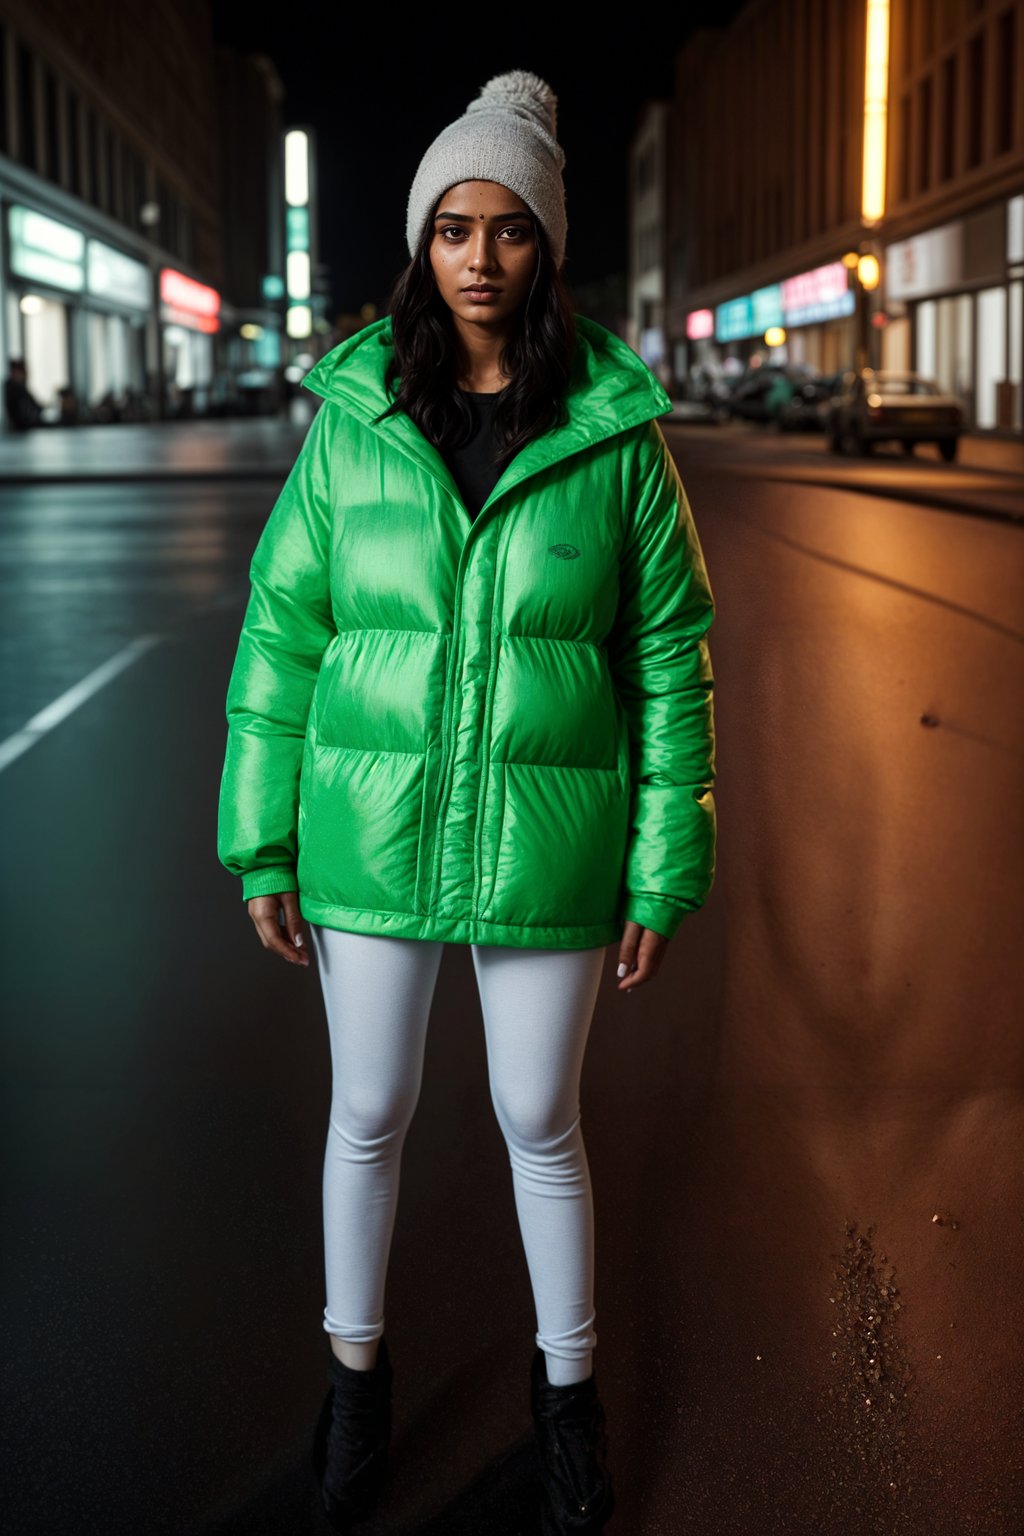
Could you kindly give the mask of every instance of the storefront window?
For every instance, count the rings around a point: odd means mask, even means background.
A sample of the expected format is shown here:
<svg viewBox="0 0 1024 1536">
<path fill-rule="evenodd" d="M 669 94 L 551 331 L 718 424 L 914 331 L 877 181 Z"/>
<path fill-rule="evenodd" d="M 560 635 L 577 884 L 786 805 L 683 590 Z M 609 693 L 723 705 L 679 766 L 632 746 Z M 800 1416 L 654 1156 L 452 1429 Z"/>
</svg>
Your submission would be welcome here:
<svg viewBox="0 0 1024 1536">
<path fill-rule="evenodd" d="M 1009 285 L 1009 340 L 1010 344 L 1008 378 L 1013 388 L 1012 427 L 1019 432 L 1024 428 L 1024 382 L 1022 378 L 1022 349 L 1024 345 L 1024 283 L 1018 280 Z"/>
<path fill-rule="evenodd" d="M 915 365 L 916 371 L 928 377 L 935 377 L 937 368 L 936 355 L 936 313 L 937 307 L 935 301 L 929 300 L 920 303 L 917 307 L 916 320 L 916 346 Z"/>
<path fill-rule="evenodd" d="M 68 332 L 68 309 L 62 302 L 33 293 L 21 299 L 21 313 L 23 344 L 21 349 L 26 365 L 28 387 L 44 407 L 56 406 L 59 391 L 70 384 Z"/>
<path fill-rule="evenodd" d="M 978 317 L 976 423 L 979 428 L 993 428 L 998 424 L 996 391 L 996 383 L 1006 378 L 1006 288 L 994 287 L 982 291 L 977 295 Z"/>
</svg>

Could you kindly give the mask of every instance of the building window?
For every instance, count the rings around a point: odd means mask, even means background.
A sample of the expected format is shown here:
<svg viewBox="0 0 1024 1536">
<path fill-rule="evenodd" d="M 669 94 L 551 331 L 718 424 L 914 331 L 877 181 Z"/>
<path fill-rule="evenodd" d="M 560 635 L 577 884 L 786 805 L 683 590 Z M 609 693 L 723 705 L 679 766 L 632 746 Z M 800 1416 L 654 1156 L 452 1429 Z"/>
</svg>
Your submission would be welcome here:
<svg viewBox="0 0 1024 1536">
<path fill-rule="evenodd" d="M 81 159 L 82 145 L 80 132 L 81 122 L 80 118 L 81 108 L 77 96 L 69 91 L 66 98 L 67 114 L 69 189 L 72 195 L 79 197 L 83 196 L 81 169 Z"/>
<path fill-rule="evenodd" d="M 904 202 L 910 197 L 911 140 L 912 128 L 911 97 L 909 92 L 903 95 L 900 104 L 900 146 L 899 169 L 899 199 Z"/>
<path fill-rule="evenodd" d="M 118 137 L 110 125 L 106 125 L 105 141 L 107 192 L 107 209 L 114 218 L 120 218 L 120 182 L 118 162 L 118 154 L 119 144 Z"/>
<path fill-rule="evenodd" d="M 93 204 L 100 209 L 107 212 L 109 202 L 108 159 L 106 151 L 107 127 L 97 114 L 93 114 L 93 136 L 92 140 L 94 157 L 93 164 Z"/>
<path fill-rule="evenodd" d="M 941 26 L 941 39 L 943 43 L 948 41 L 955 35 L 962 24 L 964 11 L 962 0 L 941 0 L 940 12 Z"/>
<path fill-rule="evenodd" d="M 955 173 L 956 127 L 956 96 L 957 62 L 956 54 L 945 57 L 942 70 L 942 106 L 940 180 L 948 180 Z"/>
<path fill-rule="evenodd" d="M 140 156 L 126 143 L 123 147 L 124 205 L 125 223 L 134 230 L 141 230 L 140 210 L 144 200 L 144 166 Z"/>
<path fill-rule="evenodd" d="M 635 187 L 638 194 L 645 192 L 654 184 L 654 145 L 648 144 L 639 152 L 635 164 Z"/>
<path fill-rule="evenodd" d="M 918 190 L 923 191 L 927 190 L 930 184 L 933 108 L 933 81 L 930 75 L 922 79 L 919 86 L 919 131 L 918 154 Z"/>
<path fill-rule="evenodd" d="M 37 162 L 37 138 L 35 124 L 35 74 L 33 57 L 26 46 L 19 41 L 17 45 L 17 74 L 18 158 L 23 165 L 35 170 Z"/>
<path fill-rule="evenodd" d="M 61 163 L 58 82 L 52 71 L 45 69 L 43 77 L 45 137 L 46 149 L 46 162 L 44 173 L 53 183 L 62 184 L 62 167 Z"/>
<path fill-rule="evenodd" d="M 7 117 L 8 109 L 7 71 L 7 32 L 5 27 L 0 23 L 0 153 L 10 155 L 9 131 Z"/>
<path fill-rule="evenodd" d="M 159 207 L 159 220 L 157 228 L 158 243 L 167 252 L 177 254 L 175 205 L 169 188 L 163 180 L 159 180 L 157 186 L 157 200 Z"/>
<path fill-rule="evenodd" d="M 934 38 L 935 0 L 918 0 L 918 13 L 920 24 L 921 47 L 920 54 L 922 61 L 930 58 L 933 52 L 935 44 Z"/>
<path fill-rule="evenodd" d="M 1013 142 L 1014 93 L 1016 44 L 1016 16 L 1014 10 L 1007 10 L 997 20 L 997 63 L 995 133 L 996 137 L 995 152 L 1000 155 L 1011 150 Z"/>
<path fill-rule="evenodd" d="M 984 83 L 984 34 L 980 31 L 972 37 L 968 46 L 968 126 L 967 163 L 969 167 L 977 166 L 981 161 L 983 142 Z"/>
<path fill-rule="evenodd" d="M 100 206 L 100 125 L 92 108 L 83 108 L 83 129 L 84 175 L 83 195 L 96 207 Z"/>
</svg>

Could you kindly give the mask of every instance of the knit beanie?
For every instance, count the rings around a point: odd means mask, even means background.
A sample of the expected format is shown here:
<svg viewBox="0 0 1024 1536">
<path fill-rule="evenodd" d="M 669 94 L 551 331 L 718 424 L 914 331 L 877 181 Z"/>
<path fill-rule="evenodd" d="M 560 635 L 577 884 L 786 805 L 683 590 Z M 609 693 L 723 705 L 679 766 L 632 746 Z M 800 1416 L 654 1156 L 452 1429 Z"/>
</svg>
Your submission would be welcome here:
<svg viewBox="0 0 1024 1536">
<path fill-rule="evenodd" d="M 562 170 L 566 157 L 556 138 L 557 98 L 548 84 L 535 73 L 515 69 L 491 78 L 461 116 L 441 131 L 424 154 L 414 178 L 408 201 L 406 234 L 409 253 L 413 255 L 424 226 L 442 193 L 460 182 L 479 179 L 496 181 L 514 191 L 530 208 L 548 235 L 557 269 L 563 265 L 567 227 Z"/>
</svg>

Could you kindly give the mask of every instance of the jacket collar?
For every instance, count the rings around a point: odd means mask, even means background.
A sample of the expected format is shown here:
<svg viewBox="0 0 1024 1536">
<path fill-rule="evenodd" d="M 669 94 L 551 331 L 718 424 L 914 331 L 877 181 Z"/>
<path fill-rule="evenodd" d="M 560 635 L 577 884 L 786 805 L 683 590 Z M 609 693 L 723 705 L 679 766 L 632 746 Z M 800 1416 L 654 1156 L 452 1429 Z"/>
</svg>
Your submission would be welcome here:
<svg viewBox="0 0 1024 1536">
<path fill-rule="evenodd" d="M 536 438 L 514 457 L 490 494 L 477 519 L 492 501 L 536 472 L 584 448 L 672 410 L 672 402 L 661 382 L 631 347 L 600 324 L 580 314 L 575 315 L 577 348 L 567 397 L 568 421 Z M 403 452 L 460 499 L 458 488 L 441 454 L 403 411 L 377 423 L 372 419 L 390 404 L 384 388 L 384 375 L 392 350 L 392 320 L 389 314 L 358 331 L 323 356 L 301 380 L 303 387 L 336 403 Z"/>
</svg>

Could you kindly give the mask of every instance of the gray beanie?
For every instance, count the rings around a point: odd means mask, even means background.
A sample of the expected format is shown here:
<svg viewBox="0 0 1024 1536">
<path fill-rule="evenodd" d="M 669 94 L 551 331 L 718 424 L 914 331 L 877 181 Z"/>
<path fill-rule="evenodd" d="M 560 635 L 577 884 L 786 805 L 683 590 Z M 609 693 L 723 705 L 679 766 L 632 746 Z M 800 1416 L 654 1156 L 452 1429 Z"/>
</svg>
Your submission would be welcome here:
<svg viewBox="0 0 1024 1536">
<path fill-rule="evenodd" d="M 414 254 L 423 227 L 443 192 L 464 180 L 493 180 L 511 189 L 528 205 L 548 235 L 557 269 L 563 265 L 567 227 L 562 170 L 566 157 L 556 138 L 557 98 L 546 81 L 529 71 L 515 70 L 492 77 L 460 117 L 438 133 L 419 164 L 408 199 L 406 235 L 410 256 Z"/>
</svg>

